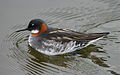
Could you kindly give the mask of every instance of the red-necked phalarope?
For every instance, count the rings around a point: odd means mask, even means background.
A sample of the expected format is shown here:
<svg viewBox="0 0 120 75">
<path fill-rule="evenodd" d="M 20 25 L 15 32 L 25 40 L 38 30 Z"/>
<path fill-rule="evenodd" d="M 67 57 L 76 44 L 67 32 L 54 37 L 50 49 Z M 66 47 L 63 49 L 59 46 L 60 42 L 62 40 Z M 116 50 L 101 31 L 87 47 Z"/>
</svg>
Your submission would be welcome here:
<svg viewBox="0 0 120 75">
<path fill-rule="evenodd" d="M 47 26 L 47 25 L 43 20 L 39 19 L 35 19 L 31 20 L 27 28 L 25 29 L 19 30 L 15 32 L 25 31 L 26 30 L 31 31 L 31 33 L 29 37 L 29 40 L 28 41 L 30 46 L 34 48 L 38 51 L 47 55 L 55 55 L 62 54 L 75 51 L 75 50 L 80 49 L 85 47 L 102 38 L 108 34 L 109 34 L 109 32 L 99 33 L 82 33 L 66 29 L 51 28 Z"/>
</svg>

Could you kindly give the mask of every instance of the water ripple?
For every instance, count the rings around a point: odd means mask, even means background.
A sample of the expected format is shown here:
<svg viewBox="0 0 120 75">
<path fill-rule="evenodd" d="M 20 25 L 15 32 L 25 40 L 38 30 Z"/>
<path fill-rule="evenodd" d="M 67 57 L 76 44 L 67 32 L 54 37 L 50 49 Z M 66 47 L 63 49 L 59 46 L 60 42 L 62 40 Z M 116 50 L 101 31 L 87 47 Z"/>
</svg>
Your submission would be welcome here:
<svg viewBox="0 0 120 75">
<path fill-rule="evenodd" d="M 28 32 L 22 32 L 18 33 L 14 32 L 10 32 L 9 31 L 10 35 L 7 35 L 7 37 L 5 41 L 5 45 L 8 46 L 8 47 L 10 51 L 8 55 L 8 56 L 12 58 L 18 63 L 19 63 L 20 67 L 26 74 L 31 75 L 43 74 L 47 75 L 64 74 L 64 75 L 66 74 L 75 75 L 73 74 L 80 75 L 78 74 L 87 75 L 94 75 L 99 74 L 103 75 L 104 74 L 109 75 L 106 69 L 104 68 L 108 68 L 111 66 L 106 63 L 106 62 L 108 58 L 107 54 L 105 51 L 101 51 L 102 48 L 94 45 L 92 45 L 84 49 L 75 52 L 57 56 L 49 56 L 42 54 L 38 52 L 28 45 L 28 42 L 27 42 L 29 34 Z M 86 31 L 90 31 L 90 30 L 98 27 L 109 21 L 120 19 L 120 18 L 117 12 L 119 11 L 112 11 L 108 8 L 107 10 L 109 11 L 105 12 L 105 10 L 97 9 L 87 9 L 83 11 L 80 11 L 84 9 L 74 7 L 72 8 L 61 8 L 51 9 L 45 10 L 36 15 L 38 17 L 46 21 L 49 26 L 55 27 L 66 28 L 71 29 L 71 28 L 76 30 L 85 32 Z M 26 27 L 26 24 L 20 24 L 22 25 L 17 25 L 10 29 L 13 31 Z M 100 42 L 99 43 L 104 45 L 101 46 L 105 46 L 104 42 Z M 105 41 L 106 44 L 106 40 L 102 40 L 100 41 Z M 115 71 L 111 71 L 112 73 Z M 90 12 L 85 12 L 88 11 Z M 69 28 L 68 26 L 69 24 Z"/>
<path fill-rule="evenodd" d="M 10 52 L 9 55 L 11 57 L 17 62 L 18 62 L 21 68 L 25 73 L 29 75 L 30 74 L 52 74 L 50 75 L 57 74 L 72 74 L 70 75 L 75 74 L 87 74 L 86 70 L 87 69 L 85 67 L 89 66 L 88 68 L 92 68 L 93 67 L 93 69 L 90 70 L 88 69 L 87 70 L 88 71 L 92 74 L 91 75 L 99 72 L 100 69 L 96 66 L 94 65 L 94 68 L 93 66 L 93 64 L 89 64 L 88 61 L 83 61 L 85 60 L 78 57 L 85 57 L 83 58 L 89 57 L 90 53 L 95 51 L 91 50 L 89 54 L 89 50 L 88 50 L 87 54 L 83 54 L 86 53 L 87 52 L 84 52 L 86 50 L 83 50 L 83 53 L 82 52 L 81 50 L 81 54 L 79 51 L 74 53 L 75 52 L 68 54 L 56 56 L 48 56 L 40 53 L 35 50 L 28 45 L 27 41 L 28 37 L 28 33 L 24 32 L 26 33 L 12 33 L 12 34 L 8 36 L 8 40 L 5 42 L 8 44 Z M 84 63 L 85 66 L 78 66 L 77 64 L 82 65 Z M 75 61 L 77 62 L 73 62 L 77 59 L 75 58 L 79 58 L 79 60 Z M 75 70 L 78 73 L 74 73 Z M 97 72 L 92 72 L 93 70 Z M 92 59 L 95 60 L 97 59 Z M 97 52 L 99 52 L 98 50 Z M 92 46 L 91 47 L 92 49 Z M 79 55 L 76 55 L 77 54 Z"/>
</svg>

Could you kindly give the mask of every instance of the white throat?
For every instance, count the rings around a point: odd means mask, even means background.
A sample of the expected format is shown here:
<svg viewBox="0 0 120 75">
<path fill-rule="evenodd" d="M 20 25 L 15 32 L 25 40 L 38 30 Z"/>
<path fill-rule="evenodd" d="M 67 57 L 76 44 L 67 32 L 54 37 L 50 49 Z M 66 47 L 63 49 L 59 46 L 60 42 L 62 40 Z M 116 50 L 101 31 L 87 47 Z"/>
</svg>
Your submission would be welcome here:
<svg viewBox="0 0 120 75">
<path fill-rule="evenodd" d="M 39 30 L 32 30 L 31 33 L 36 34 L 34 33 L 39 33 Z"/>
</svg>

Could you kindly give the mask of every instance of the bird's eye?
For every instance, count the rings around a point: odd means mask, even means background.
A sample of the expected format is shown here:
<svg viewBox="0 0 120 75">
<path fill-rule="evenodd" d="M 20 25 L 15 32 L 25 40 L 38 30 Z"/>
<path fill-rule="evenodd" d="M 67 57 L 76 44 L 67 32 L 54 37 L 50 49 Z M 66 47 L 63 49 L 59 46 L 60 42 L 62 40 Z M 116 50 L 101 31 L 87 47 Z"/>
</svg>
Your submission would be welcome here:
<svg viewBox="0 0 120 75">
<path fill-rule="evenodd" d="M 34 24 L 31 25 L 34 26 Z"/>
</svg>

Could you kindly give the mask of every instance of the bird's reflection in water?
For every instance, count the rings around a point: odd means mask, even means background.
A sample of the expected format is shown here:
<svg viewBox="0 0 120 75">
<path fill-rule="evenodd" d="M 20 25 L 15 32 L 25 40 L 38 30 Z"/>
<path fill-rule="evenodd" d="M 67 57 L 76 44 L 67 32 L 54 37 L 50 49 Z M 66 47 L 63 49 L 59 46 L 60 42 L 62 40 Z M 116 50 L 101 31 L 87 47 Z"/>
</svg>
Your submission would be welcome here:
<svg viewBox="0 0 120 75">
<path fill-rule="evenodd" d="M 98 53 L 102 54 L 101 53 L 105 54 L 105 52 L 103 51 L 99 51 L 99 47 L 96 47 L 95 45 L 91 45 L 83 49 L 75 51 L 75 52 L 65 54 L 61 55 L 50 56 L 46 55 L 43 54 L 39 52 L 32 48 L 33 47 L 28 46 L 29 50 L 30 51 L 28 51 L 30 55 L 34 56 L 34 58 L 31 58 L 32 63 L 33 67 L 36 67 L 32 69 L 34 69 L 35 72 L 37 68 L 37 72 L 38 71 L 42 73 L 58 73 L 63 72 L 73 74 L 71 73 L 77 71 L 77 74 L 87 74 L 89 72 L 90 75 L 95 74 L 101 71 L 100 70 L 96 65 L 98 65 L 104 67 L 110 67 L 103 61 L 107 61 L 105 59 L 105 57 L 97 57 L 97 56 L 92 54 L 92 53 L 96 53 L 100 54 Z M 32 65 L 29 63 L 28 63 L 28 64 Z M 92 61 L 89 61 L 90 60 Z"/>
</svg>

